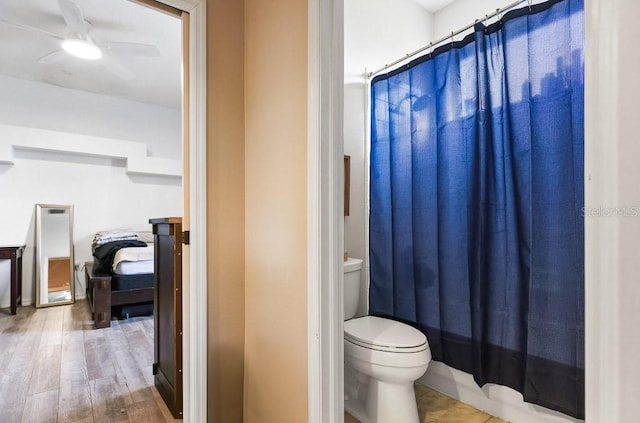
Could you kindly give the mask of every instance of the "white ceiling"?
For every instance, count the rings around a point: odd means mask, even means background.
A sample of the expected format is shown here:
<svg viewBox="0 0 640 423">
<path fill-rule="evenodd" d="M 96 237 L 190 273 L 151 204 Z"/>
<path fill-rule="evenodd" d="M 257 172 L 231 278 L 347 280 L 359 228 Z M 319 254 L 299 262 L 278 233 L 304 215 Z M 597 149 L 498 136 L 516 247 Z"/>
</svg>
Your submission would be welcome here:
<svg viewBox="0 0 640 423">
<path fill-rule="evenodd" d="M 107 42 L 131 42 L 156 45 L 160 53 L 157 57 L 148 57 L 125 54 L 107 53 L 104 58 L 96 61 L 88 61 L 69 56 L 58 62 L 51 64 L 38 63 L 38 59 L 61 48 L 60 41 L 44 34 L 27 30 L 0 22 L 0 75 L 42 82 L 63 87 L 103 94 L 140 102 L 179 109 L 181 101 L 181 24 L 179 19 L 126 0 L 73 0 L 91 26 L 90 33 L 96 43 Z M 64 37 L 68 31 L 56 0 L 0 0 L 0 20 L 37 28 Z M 434 12 L 450 4 L 455 0 L 414 0 L 430 12 Z M 118 77 L 102 63 L 106 60 L 126 68 L 131 74 L 131 78 Z"/>
<path fill-rule="evenodd" d="M 414 0 L 419 4 L 430 12 L 432 13 L 438 11 L 456 0 Z"/>
<path fill-rule="evenodd" d="M 179 19 L 126 0 L 74 0 L 90 26 L 90 34 L 96 42 L 131 42 L 156 45 L 160 54 L 153 57 L 111 52 L 105 52 L 103 59 L 92 61 L 80 59 L 67 55 L 61 60 L 52 64 L 39 63 L 38 59 L 61 48 L 59 40 L 42 33 L 27 30 L 0 22 L 0 75 L 42 82 L 50 84 L 174 108 L 181 108 L 181 23 Z M 67 35 L 67 28 L 56 0 L 0 0 L 0 20 L 38 28 L 63 37 Z M 130 74 L 127 78 L 117 76 L 104 65 L 104 60 L 112 62 L 111 68 L 121 66 Z"/>
</svg>

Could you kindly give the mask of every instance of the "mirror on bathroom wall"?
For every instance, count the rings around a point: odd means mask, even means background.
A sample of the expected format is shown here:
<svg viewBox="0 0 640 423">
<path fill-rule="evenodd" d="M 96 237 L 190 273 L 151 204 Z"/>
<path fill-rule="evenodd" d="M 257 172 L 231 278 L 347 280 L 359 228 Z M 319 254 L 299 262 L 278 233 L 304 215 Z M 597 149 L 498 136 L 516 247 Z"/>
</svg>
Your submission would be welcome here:
<svg viewBox="0 0 640 423">
<path fill-rule="evenodd" d="M 74 290 L 73 227 L 73 206 L 67 205 L 36 204 L 36 308 L 74 303 Z"/>
<path fill-rule="evenodd" d="M 350 189 L 350 156 L 346 155 L 344 157 L 344 216 L 349 216 L 349 211 Z"/>
</svg>

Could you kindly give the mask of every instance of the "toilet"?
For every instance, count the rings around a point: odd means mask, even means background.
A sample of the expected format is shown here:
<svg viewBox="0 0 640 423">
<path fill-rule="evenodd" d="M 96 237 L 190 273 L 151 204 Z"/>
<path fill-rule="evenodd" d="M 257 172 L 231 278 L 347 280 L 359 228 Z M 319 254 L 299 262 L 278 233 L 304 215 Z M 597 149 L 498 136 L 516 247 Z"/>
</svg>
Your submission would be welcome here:
<svg viewBox="0 0 640 423">
<path fill-rule="evenodd" d="M 424 334 L 409 325 L 392 320 L 373 316 L 355 318 L 359 302 L 362 259 L 350 258 L 344 262 L 344 309 L 345 313 L 344 332 L 345 382 L 345 410 L 363 423 L 419 423 L 419 420 L 413 385 L 426 371 L 431 358 L 431 354 L 427 340 Z"/>
</svg>

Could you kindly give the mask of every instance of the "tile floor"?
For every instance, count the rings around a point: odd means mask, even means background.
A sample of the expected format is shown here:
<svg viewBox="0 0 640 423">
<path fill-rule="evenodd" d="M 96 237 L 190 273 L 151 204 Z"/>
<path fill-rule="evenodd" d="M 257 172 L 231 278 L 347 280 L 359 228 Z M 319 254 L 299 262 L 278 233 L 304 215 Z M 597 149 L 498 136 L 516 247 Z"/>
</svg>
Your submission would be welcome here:
<svg viewBox="0 0 640 423">
<path fill-rule="evenodd" d="M 506 423 L 505 421 L 490 415 L 429 388 L 421 385 L 415 384 L 415 390 L 419 415 L 421 423 Z M 359 421 L 345 412 L 345 423 L 359 423 Z"/>
</svg>

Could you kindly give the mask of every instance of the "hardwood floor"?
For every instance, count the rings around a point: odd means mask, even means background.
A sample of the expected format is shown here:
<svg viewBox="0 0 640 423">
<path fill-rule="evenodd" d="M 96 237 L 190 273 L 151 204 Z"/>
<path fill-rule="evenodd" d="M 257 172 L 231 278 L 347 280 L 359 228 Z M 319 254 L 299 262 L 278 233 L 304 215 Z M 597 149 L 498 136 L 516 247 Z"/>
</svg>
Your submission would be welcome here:
<svg viewBox="0 0 640 423">
<path fill-rule="evenodd" d="M 0 310 L 0 406 L 2 423 L 53 423 L 154 422 L 181 422 L 174 419 L 153 385 L 152 365 L 153 361 L 153 317 L 140 317 L 112 322 L 111 328 L 94 330 L 87 301 L 79 301 L 72 305 L 38 309 L 31 307 L 19 307 L 17 315 L 11 316 L 8 310 Z"/>
</svg>

